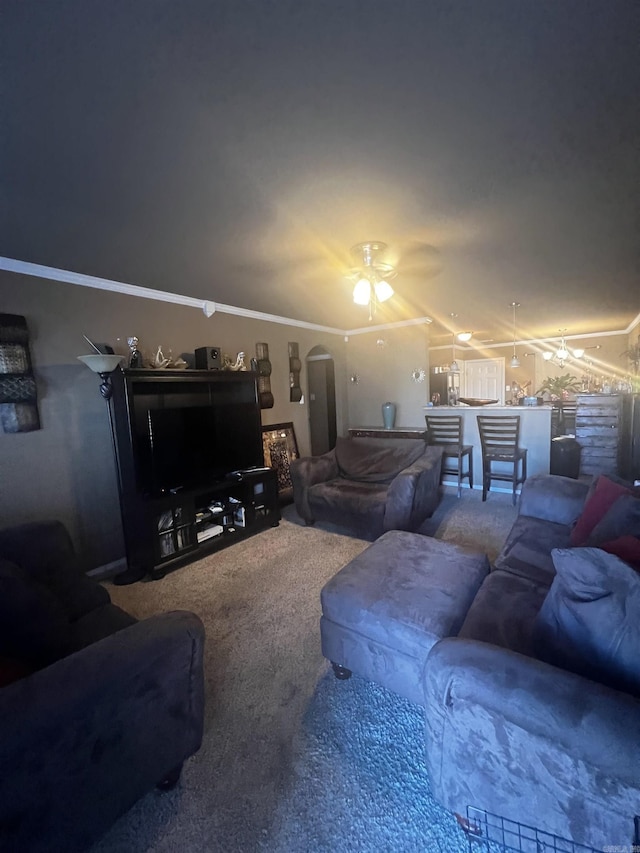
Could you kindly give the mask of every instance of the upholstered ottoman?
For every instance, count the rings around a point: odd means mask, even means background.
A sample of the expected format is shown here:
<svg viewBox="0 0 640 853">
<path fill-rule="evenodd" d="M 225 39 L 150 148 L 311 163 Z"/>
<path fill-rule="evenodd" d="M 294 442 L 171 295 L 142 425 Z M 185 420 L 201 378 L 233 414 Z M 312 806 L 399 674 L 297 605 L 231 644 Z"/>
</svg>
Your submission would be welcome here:
<svg viewBox="0 0 640 853">
<path fill-rule="evenodd" d="M 471 552 L 456 545 L 418 534 L 394 530 L 386 533 L 337 573 L 324 587 L 321 593 L 322 612 L 321 631 L 323 655 L 332 662 L 337 678 L 348 678 L 352 672 L 386 687 L 419 704 L 424 704 L 421 682 L 424 664 L 431 647 L 442 638 L 457 635 L 472 601 L 489 570 L 487 555 Z"/>
</svg>

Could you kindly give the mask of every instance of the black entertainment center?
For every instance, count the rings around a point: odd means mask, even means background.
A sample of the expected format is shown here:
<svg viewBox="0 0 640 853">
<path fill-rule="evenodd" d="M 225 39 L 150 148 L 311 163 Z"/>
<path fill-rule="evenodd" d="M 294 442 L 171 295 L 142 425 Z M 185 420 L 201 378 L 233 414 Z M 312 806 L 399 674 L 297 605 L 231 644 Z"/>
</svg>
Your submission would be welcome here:
<svg viewBox="0 0 640 853">
<path fill-rule="evenodd" d="M 118 369 L 112 375 L 113 394 L 110 405 L 128 569 L 118 582 L 127 583 L 148 575 L 158 579 L 171 569 L 279 523 L 280 518 L 276 471 L 264 467 L 256 373 L 245 371 Z"/>
</svg>

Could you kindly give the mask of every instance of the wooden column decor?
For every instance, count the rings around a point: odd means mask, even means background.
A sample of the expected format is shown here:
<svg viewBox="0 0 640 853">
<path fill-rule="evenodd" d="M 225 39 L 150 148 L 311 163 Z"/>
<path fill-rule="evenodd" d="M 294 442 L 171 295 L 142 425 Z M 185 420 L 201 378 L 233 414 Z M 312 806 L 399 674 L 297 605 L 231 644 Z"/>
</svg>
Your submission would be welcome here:
<svg viewBox="0 0 640 853">
<path fill-rule="evenodd" d="M 270 378 L 272 369 L 271 363 L 269 359 L 269 348 L 267 343 L 257 343 L 256 346 L 258 379 L 258 391 L 260 407 L 262 410 L 274 407 L 274 399 L 271 390 Z"/>
<path fill-rule="evenodd" d="M 5 434 L 32 431 L 41 428 L 37 406 L 37 391 L 35 379 L 33 375 L 28 340 L 29 336 L 25 316 L 0 313 L 0 423 Z"/>
<path fill-rule="evenodd" d="M 290 402 L 299 402 L 302 397 L 302 391 L 300 385 L 300 380 L 301 362 L 299 358 L 299 348 L 298 343 L 294 342 L 288 342 L 289 366 Z"/>
</svg>

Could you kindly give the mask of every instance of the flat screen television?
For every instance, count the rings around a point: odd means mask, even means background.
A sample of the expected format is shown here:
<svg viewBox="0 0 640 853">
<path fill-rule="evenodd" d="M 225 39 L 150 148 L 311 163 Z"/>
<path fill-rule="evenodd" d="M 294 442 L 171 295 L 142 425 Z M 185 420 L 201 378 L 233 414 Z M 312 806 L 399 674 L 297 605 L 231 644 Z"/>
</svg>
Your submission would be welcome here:
<svg viewBox="0 0 640 853">
<path fill-rule="evenodd" d="M 236 389 L 231 385 L 210 398 L 202 394 L 153 398 L 138 409 L 136 421 L 138 452 L 138 485 L 144 493 L 157 496 L 207 485 L 235 471 L 264 465 L 261 432 L 260 411 L 255 398 L 255 386 L 245 384 L 245 388 Z"/>
</svg>

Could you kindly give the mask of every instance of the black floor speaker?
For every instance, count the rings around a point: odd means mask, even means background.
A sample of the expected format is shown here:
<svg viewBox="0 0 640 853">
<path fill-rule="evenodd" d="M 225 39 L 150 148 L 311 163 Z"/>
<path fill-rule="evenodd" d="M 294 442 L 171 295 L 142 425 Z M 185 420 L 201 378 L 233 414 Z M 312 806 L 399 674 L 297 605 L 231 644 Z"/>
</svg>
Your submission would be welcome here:
<svg viewBox="0 0 640 853">
<path fill-rule="evenodd" d="M 196 369 L 202 369 L 217 370 L 221 369 L 222 365 L 220 348 L 211 346 L 207 347 L 200 347 L 195 350 L 195 365 Z"/>
</svg>

